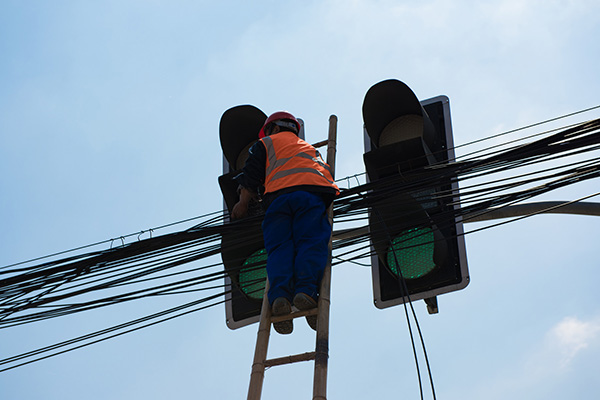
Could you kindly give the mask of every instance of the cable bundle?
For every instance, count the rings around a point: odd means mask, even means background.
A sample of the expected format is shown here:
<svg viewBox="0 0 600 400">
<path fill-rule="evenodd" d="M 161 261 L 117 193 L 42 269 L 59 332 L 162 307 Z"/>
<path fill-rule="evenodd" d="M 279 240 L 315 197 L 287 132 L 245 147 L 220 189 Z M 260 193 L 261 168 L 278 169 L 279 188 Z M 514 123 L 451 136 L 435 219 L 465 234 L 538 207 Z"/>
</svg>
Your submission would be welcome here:
<svg viewBox="0 0 600 400">
<path fill-rule="evenodd" d="M 221 280 L 227 275 L 220 258 L 210 259 L 220 253 L 223 236 L 241 247 L 248 237 L 239 236 L 239 222 L 226 223 L 221 211 L 198 217 L 202 221 L 189 229 L 141 240 L 110 249 L 83 253 L 32 265 L 37 259 L 0 268 L 0 329 L 2 329 L 145 298 L 196 293 L 205 293 L 192 301 L 121 324 L 36 350 L 0 360 L 0 372 L 72 350 L 223 303 L 228 290 Z M 423 204 L 440 199 L 450 199 L 452 206 L 443 210 L 441 220 L 447 224 L 453 224 L 457 218 L 467 221 L 477 218 L 494 208 L 506 207 L 557 189 L 598 177 L 600 173 L 600 120 L 594 120 L 554 132 L 545 132 L 542 138 L 526 144 L 515 144 L 507 149 L 499 150 L 494 146 L 458 159 L 410 171 L 400 177 L 393 177 L 358 185 L 344 190 L 334 203 L 335 229 L 350 226 L 347 237 L 335 241 L 333 247 L 334 266 L 346 262 L 360 263 L 371 256 L 370 234 L 366 229 L 369 208 L 383 199 L 402 193 L 410 193 Z M 456 191 L 442 185 L 449 179 L 460 184 L 460 203 Z M 408 212 L 402 215 L 415 224 L 427 224 Z M 542 169 L 532 169 L 542 163 L 554 164 Z M 397 203 L 399 213 L 403 212 L 403 204 Z M 530 169 L 517 174 L 517 168 Z M 257 282 L 246 282 L 248 286 Z"/>
</svg>

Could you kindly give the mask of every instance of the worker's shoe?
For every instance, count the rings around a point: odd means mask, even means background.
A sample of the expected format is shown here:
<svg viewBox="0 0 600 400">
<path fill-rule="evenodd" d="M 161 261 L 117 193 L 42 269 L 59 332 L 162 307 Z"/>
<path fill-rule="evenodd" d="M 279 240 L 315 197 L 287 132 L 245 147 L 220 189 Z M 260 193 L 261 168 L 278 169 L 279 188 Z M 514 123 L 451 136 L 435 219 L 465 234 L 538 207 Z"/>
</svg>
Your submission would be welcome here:
<svg viewBox="0 0 600 400">
<path fill-rule="evenodd" d="M 291 313 L 291 304 L 287 299 L 283 297 L 279 297 L 273 302 L 272 307 L 272 312 L 271 312 L 273 316 L 280 316 L 287 315 Z M 291 334 L 293 330 L 293 322 L 292 319 L 273 323 L 274 330 L 281 334 Z"/>
<path fill-rule="evenodd" d="M 297 293 L 294 297 L 293 302 L 295 307 L 302 311 L 309 310 L 313 309 L 317 307 L 317 301 L 307 294 L 305 293 Z M 312 329 L 316 331 L 317 325 L 317 315 L 313 315 L 309 316 L 306 316 L 306 320 L 308 324 Z"/>
</svg>

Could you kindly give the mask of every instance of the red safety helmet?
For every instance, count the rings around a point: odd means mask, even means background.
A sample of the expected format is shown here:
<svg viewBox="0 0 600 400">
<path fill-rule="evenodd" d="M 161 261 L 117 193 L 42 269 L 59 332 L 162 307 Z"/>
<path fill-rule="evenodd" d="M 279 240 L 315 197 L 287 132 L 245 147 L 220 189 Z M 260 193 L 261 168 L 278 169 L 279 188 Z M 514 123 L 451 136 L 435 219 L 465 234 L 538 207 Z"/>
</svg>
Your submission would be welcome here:
<svg viewBox="0 0 600 400">
<path fill-rule="evenodd" d="M 266 136 L 265 132 L 265 128 L 271 123 L 280 120 L 287 120 L 292 122 L 296 125 L 297 133 L 301 132 L 300 131 L 300 124 L 296 118 L 290 113 L 286 111 L 280 111 L 272 114 L 267 118 L 263 126 L 259 132 L 259 139 L 263 138 Z"/>
</svg>

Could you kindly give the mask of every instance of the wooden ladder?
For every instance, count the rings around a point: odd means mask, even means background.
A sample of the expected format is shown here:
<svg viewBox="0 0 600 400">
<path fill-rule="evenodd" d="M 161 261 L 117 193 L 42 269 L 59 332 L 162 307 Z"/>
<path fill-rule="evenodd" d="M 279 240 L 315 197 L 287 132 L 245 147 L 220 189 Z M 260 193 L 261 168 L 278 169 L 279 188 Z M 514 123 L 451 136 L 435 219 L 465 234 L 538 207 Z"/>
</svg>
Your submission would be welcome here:
<svg viewBox="0 0 600 400">
<path fill-rule="evenodd" d="M 274 366 L 284 365 L 304 361 L 314 360 L 313 400 L 326 400 L 327 376 L 327 368 L 329 353 L 329 325 L 330 305 L 331 255 L 332 241 L 330 237 L 329 246 L 329 258 L 321 282 L 317 308 L 303 311 L 296 311 L 284 316 L 272 316 L 267 296 L 269 285 L 267 280 L 263 299 L 253 363 L 251 373 L 248 395 L 247 400 L 260 400 L 264 379 L 265 369 Z M 317 315 L 316 347 L 314 351 L 271 359 L 267 359 L 268 347 L 272 323 L 312 315 Z M 333 114 L 329 120 L 329 133 L 328 140 L 314 144 L 315 148 L 327 145 L 327 162 L 334 176 L 335 157 L 336 151 L 337 117 Z M 333 205 L 330 205 L 328 212 L 330 222 L 333 227 Z"/>
</svg>

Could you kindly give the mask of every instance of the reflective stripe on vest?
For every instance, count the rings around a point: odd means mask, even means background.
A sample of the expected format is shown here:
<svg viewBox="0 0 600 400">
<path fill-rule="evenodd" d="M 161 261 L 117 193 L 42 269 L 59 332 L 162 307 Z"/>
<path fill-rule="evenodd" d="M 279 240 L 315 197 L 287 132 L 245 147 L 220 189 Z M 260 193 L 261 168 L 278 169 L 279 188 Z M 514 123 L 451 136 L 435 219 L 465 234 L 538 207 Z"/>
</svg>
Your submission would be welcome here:
<svg viewBox="0 0 600 400">
<path fill-rule="evenodd" d="M 265 173 L 265 193 L 272 192 L 289 187 L 301 185 L 311 185 L 331 187 L 339 191 L 333 180 L 330 168 L 322 159 L 318 151 L 308 143 L 300 139 L 291 132 L 282 132 L 261 139 L 266 147 L 267 159 Z"/>
</svg>

